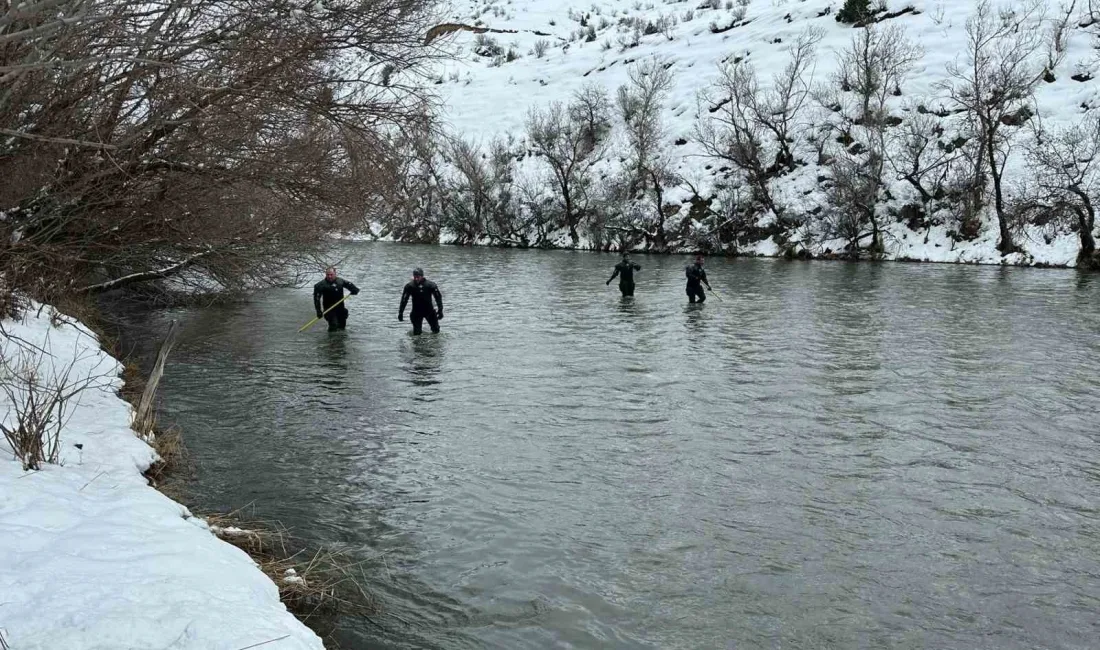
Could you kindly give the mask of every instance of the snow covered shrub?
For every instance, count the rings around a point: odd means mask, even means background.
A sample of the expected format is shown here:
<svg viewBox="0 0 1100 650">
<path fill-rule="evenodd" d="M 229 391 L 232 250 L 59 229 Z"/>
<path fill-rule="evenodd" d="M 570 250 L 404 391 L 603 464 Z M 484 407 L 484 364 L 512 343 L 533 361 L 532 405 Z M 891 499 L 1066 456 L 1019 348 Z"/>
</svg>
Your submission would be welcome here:
<svg viewBox="0 0 1100 650">
<path fill-rule="evenodd" d="M 474 52 L 480 56 L 487 57 L 496 57 L 504 54 L 504 50 L 495 39 L 483 33 L 476 35 L 474 41 Z"/>
<path fill-rule="evenodd" d="M 704 0 L 698 5 L 697 9 L 702 10 L 710 9 L 713 10 L 719 9 L 721 5 L 721 0 Z"/>
<path fill-rule="evenodd" d="M 619 25 L 625 25 L 627 29 L 618 35 L 617 40 L 621 50 L 630 49 L 639 45 L 643 34 L 643 30 L 645 26 L 644 21 L 633 19 L 626 19 L 625 21 L 621 21 Z"/>
<path fill-rule="evenodd" d="M 668 15 L 661 15 L 657 20 L 655 24 L 657 30 L 665 36 L 669 40 L 673 40 L 673 29 L 679 22 L 673 13 Z"/>
<path fill-rule="evenodd" d="M 543 58 L 545 55 L 549 47 L 549 41 L 544 39 L 536 40 L 533 46 L 533 51 L 536 58 Z"/>
</svg>

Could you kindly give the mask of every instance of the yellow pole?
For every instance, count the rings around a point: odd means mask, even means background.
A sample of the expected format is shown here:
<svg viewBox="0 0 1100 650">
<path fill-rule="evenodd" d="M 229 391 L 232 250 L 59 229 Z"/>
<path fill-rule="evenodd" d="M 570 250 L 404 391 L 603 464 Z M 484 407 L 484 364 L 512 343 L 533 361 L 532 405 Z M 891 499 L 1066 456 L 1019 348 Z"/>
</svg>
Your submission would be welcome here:
<svg viewBox="0 0 1100 650">
<path fill-rule="evenodd" d="M 317 322 L 323 318 L 325 314 L 326 314 L 337 306 L 344 302 L 344 301 L 353 294 L 349 294 L 342 298 L 337 302 L 324 311 L 321 316 L 314 319 L 309 322 L 297 331 L 301 333 L 308 329 Z"/>
</svg>

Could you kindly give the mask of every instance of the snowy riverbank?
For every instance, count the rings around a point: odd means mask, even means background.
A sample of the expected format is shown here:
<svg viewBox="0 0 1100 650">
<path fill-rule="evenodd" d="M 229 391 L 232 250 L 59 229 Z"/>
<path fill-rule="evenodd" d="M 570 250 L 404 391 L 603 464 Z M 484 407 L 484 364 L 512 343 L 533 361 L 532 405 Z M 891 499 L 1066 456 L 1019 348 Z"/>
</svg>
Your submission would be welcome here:
<svg viewBox="0 0 1100 650">
<path fill-rule="evenodd" d="M 433 87 L 440 97 L 440 127 L 450 135 L 436 142 L 422 138 L 389 213 L 376 215 L 369 231 L 399 240 L 607 250 L 622 246 L 660 252 L 704 251 L 747 256 L 875 257 L 908 261 L 1058 266 L 1096 263 L 1094 240 L 1100 236 L 1094 217 L 1100 170 L 1090 165 L 1098 148 L 1100 14 L 1090 5 L 1003 0 L 768 1 L 760 0 L 634 2 L 605 0 L 571 4 L 541 0 L 464 0 L 451 4 L 447 18 L 458 30 L 447 44 L 454 56 L 440 62 Z M 997 115 L 979 117 L 974 107 L 1001 103 L 1014 96 Z"/>
<path fill-rule="evenodd" d="M 26 391 L 10 371 L 24 375 L 30 363 L 43 383 L 69 370 L 67 383 L 91 381 L 87 388 L 71 399 L 60 434 L 58 464 L 43 463 L 40 470 L 25 471 L 7 443 L 0 438 L 0 584 L 0 632 L 11 650 L 51 650 L 180 648 L 237 650 L 248 647 L 320 650 L 322 640 L 289 613 L 280 601 L 277 587 L 244 552 L 216 538 L 189 510 L 149 486 L 142 474 L 156 458 L 153 450 L 130 430 L 132 407 L 118 396 L 120 363 L 100 349 L 96 336 L 80 324 L 57 316 L 51 324 L 51 308 L 35 305 L 19 320 L 3 320 L 0 338 L 4 378 L 17 396 Z M 0 409 L 8 426 L 15 419 L 10 390 L 0 392 Z"/>
<path fill-rule="evenodd" d="M 1079 245 L 1075 235 L 1061 234 L 1046 240 L 1038 229 L 1028 229 L 1020 245 L 1023 252 L 1003 257 L 996 248 L 997 240 L 995 226 L 986 227 L 976 240 L 968 242 L 960 242 L 952 239 L 944 227 L 935 227 L 916 233 L 900 223 L 891 225 L 886 231 L 889 235 L 883 259 L 891 261 L 1055 267 L 1075 267 Z M 758 257 L 780 257 L 784 254 L 772 239 L 765 239 L 736 252 L 725 251 L 716 254 Z M 577 246 L 573 245 L 566 231 L 562 231 L 550 244 L 552 249 L 598 251 L 606 249 L 582 236 Z M 334 239 L 346 241 L 371 241 L 394 242 L 394 237 L 381 235 L 382 227 L 374 223 L 369 232 L 342 234 Z M 441 232 L 438 244 L 451 245 L 499 246 L 500 242 L 484 239 L 469 244 L 458 241 L 451 233 Z M 692 254 L 699 251 L 693 247 L 681 247 L 668 251 L 675 254 Z"/>
</svg>

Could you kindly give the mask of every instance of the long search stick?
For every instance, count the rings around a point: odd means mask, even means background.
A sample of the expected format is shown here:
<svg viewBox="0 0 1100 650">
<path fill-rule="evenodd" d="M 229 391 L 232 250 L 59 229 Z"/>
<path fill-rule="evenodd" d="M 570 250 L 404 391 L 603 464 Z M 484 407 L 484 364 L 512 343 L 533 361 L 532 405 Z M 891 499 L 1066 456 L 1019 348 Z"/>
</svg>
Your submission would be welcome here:
<svg viewBox="0 0 1100 650">
<path fill-rule="evenodd" d="M 710 292 L 717 298 L 720 300 L 718 301 L 724 301 L 721 297 L 721 295 L 716 292 L 713 288 L 708 285 L 707 287 Z"/>
<path fill-rule="evenodd" d="M 301 333 L 308 329 L 324 317 L 324 315 L 342 303 L 353 294 L 348 294 L 335 303 L 323 312 L 321 316 L 312 320 L 297 331 Z"/>
</svg>

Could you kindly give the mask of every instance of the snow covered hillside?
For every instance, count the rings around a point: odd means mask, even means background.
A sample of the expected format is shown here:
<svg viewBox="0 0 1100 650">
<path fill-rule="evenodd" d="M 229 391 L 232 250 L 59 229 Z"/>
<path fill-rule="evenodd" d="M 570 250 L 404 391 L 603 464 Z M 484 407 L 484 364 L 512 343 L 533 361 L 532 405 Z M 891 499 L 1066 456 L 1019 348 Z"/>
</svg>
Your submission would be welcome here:
<svg viewBox="0 0 1100 650">
<path fill-rule="evenodd" d="M 43 462 L 28 471 L 13 455 L 11 446 L 0 436 L 0 634 L 13 650 L 52 650 L 181 648 L 230 650 L 267 644 L 282 649 L 321 650 L 321 640 L 288 612 L 279 599 L 278 589 L 243 551 L 219 540 L 182 506 L 147 485 L 142 473 L 156 459 L 153 450 L 130 430 L 131 407 L 115 394 L 121 385 L 119 363 L 101 350 L 95 337 L 88 329 L 39 305 L 32 305 L 23 319 L 0 321 L 0 384 L 0 423 L 11 429 L 32 392 L 41 406 L 50 402 L 49 387 L 83 388 L 68 398 L 60 414 L 64 423 L 55 446 L 48 440 L 43 456 L 56 455 L 56 463 Z"/>
<path fill-rule="evenodd" d="M 982 7 L 976 0 L 873 0 L 856 24 L 837 20 L 846 0 L 592 0 L 455 0 L 447 20 L 490 30 L 486 33 L 457 32 L 448 45 L 458 56 L 442 65 L 434 86 L 442 99 L 442 125 L 466 144 L 440 143 L 409 170 L 399 215 L 380 232 L 396 238 L 506 244 L 683 250 L 698 248 L 756 254 L 867 254 L 938 261 L 1073 264 L 1093 222 L 1091 206 L 1100 187 L 1090 158 L 1097 145 L 1096 22 L 1083 2 L 1004 1 Z M 576 170 L 556 173 L 549 162 L 571 131 L 585 130 L 585 119 L 569 119 L 593 106 L 604 112 L 605 130 L 589 119 L 588 143 L 572 151 Z M 645 113 L 645 79 L 667 69 L 669 79 L 652 93 L 658 110 Z M 1055 153 L 1077 161 L 1077 178 L 1060 179 Z M 646 127 L 656 133 L 656 145 L 637 142 Z M 564 117 L 555 122 L 553 102 L 562 102 Z M 1086 207 L 1069 188 L 1084 189 Z M 566 136 L 547 137 L 555 123 Z M 539 139 L 531 127 L 545 127 Z"/>
</svg>

